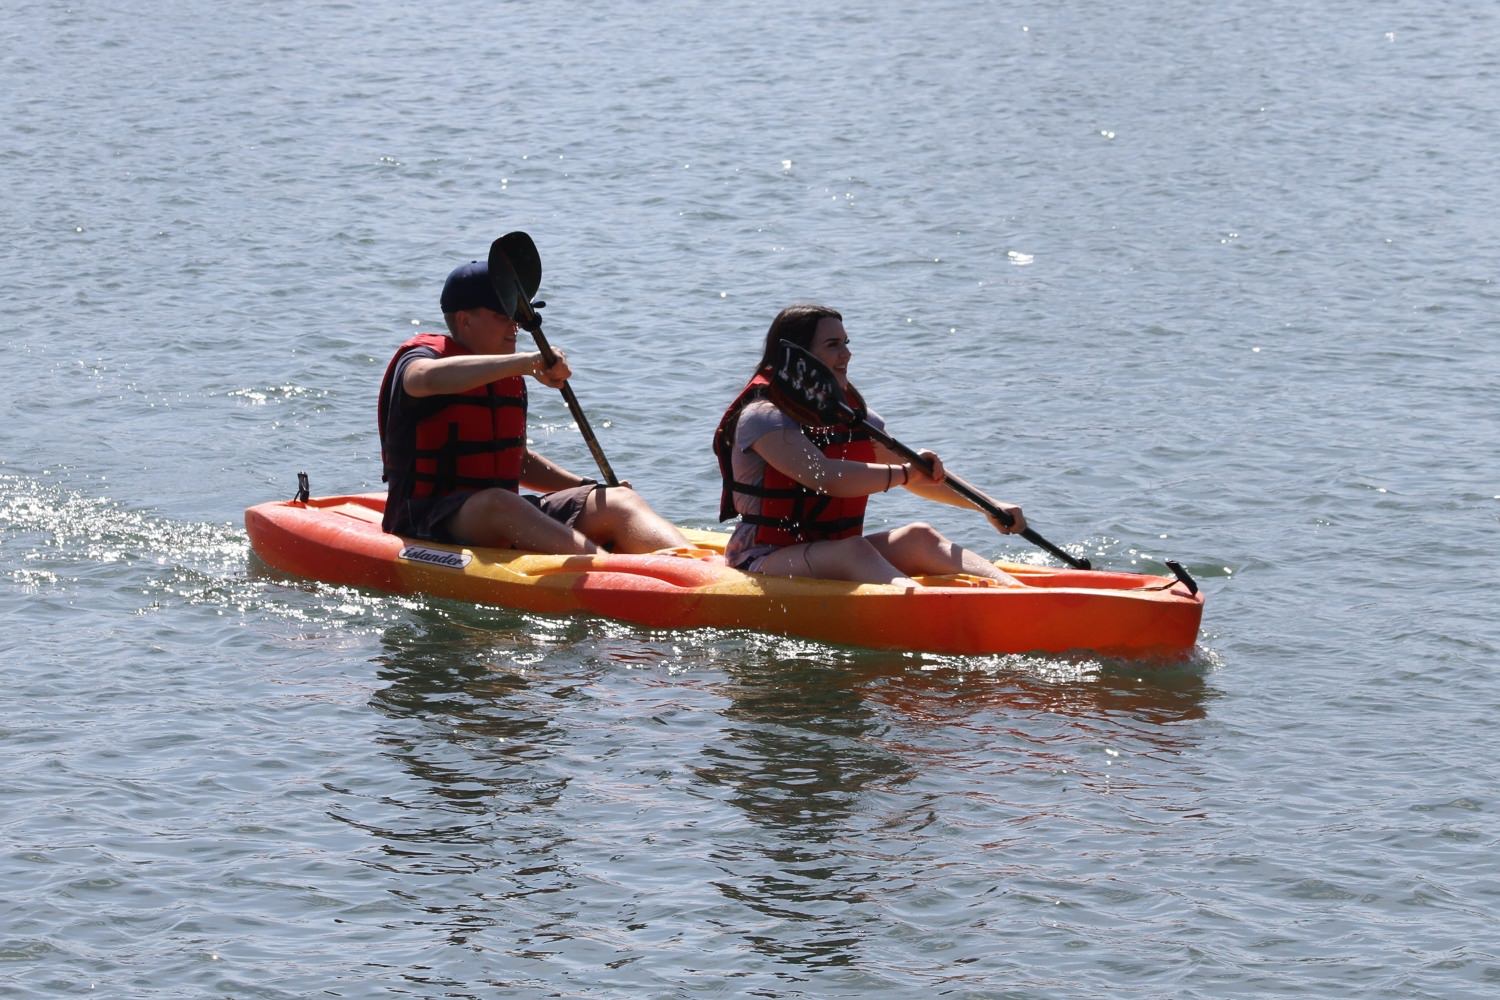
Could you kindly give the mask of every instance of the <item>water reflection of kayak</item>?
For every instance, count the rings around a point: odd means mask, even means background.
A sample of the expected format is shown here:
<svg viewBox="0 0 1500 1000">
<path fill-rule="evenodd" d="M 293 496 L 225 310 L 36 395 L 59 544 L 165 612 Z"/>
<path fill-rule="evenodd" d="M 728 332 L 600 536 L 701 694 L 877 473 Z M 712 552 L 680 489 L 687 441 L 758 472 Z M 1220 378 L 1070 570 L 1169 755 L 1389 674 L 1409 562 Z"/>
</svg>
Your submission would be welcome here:
<svg viewBox="0 0 1500 1000">
<path fill-rule="evenodd" d="M 472 548 L 405 539 L 382 532 L 383 493 L 262 503 L 246 510 L 246 526 L 254 553 L 271 567 L 299 577 L 402 594 L 421 594 L 549 614 L 588 613 L 659 628 L 744 628 L 855 646 L 967 655 L 996 653 L 1092 651 L 1114 656 L 1181 657 L 1193 649 L 1202 615 L 1203 594 L 1192 594 L 1172 577 L 1001 563 L 1026 586 L 1006 587 L 968 576 L 927 577 L 921 589 L 742 573 L 722 564 L 725 534 L 686 530 L 694 549 L 646 555 L 549 555 L 501 549 Z"/>
</svg>

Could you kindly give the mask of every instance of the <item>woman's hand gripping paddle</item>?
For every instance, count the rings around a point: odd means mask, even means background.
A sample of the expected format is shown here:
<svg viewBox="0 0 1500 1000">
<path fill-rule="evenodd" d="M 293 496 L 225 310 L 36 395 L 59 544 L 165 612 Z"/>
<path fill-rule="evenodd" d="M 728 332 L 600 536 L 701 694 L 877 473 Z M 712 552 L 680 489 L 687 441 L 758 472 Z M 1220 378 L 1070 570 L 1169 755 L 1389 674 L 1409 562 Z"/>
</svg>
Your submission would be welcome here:
<svg viewBox="0 0 1500 1000">
<path fill-rule="evenodd" d="M 533 240 L 524 232 L 517 231 L 506 234 L 493 242 L 489 253 L 488 264 L 490 281 L 508 315 L 533 336 L 545 364 L 550 367 L 557 359 L 542 331 L 541 319 L 536 310 L 545 306 L 542 302 L 533 303 L 531 299 L 539 287 L 542 266 Z M 560 391 L 607 485 L 616 486 L 620 485 L 570 385 L 564 381 Z"/>
<path fill-rule="evenodd" d="M 859 424 L 875 439 L 930 475 L 933 470 L 931 463 L 918 453 L 867 422 L 864 413 L 849 405 L 833 373 L 812 354 L 784 339 L 780 364 L 772 373 L 773 402 L 799 422 L 813 426 L 847 422 Z M 944 484 L 1005 526 L 1010 526 L 1015 519 L 986 495 L 950 472 L 943 480 Z M 1076 568 L 1092 569 L 1089 559 L 1075 557 L 1054 545 L 1028 527 L 1019 532 L 1022 537 Z"/>
</svg>

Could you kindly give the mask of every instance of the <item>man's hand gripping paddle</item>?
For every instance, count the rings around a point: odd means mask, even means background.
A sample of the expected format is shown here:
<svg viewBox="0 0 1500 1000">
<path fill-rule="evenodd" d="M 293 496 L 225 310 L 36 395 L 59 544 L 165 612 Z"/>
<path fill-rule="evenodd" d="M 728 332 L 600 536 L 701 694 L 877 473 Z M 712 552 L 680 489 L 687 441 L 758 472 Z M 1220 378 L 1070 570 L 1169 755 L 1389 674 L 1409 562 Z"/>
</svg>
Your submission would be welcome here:
<svg viewBox="0 0 1500 1000">
<path fill-rule="evenodd" d="M 849 405 L 832 371 L 809 352 L 783 339 L 780 363 L 772 374 L 773 402 L 801 423 L 814 426 L 847 422 L 859 425 L 873 438 L 929 474 L 933 471 L 932 464 L 918 453 L 867 422 L 864 413 Z M 944 484 L 1005 526 L 1012 525 L 1014 518 L 998 506 L 995 501 L 957 476 L 950 473 L 942 480 Z M 1092 569 L 1089 559 L 1075 557 L 1051 543 L 1029 527 L 1018 534 L 1075 568 Z"/>
<path fill-rule="evenodd" d="M 538 252 L 532 239 L 524 232 L 517 231 L 506 234 L 493 242 L 489 252 L 488 265 L 490 281 L 507 314 L 533 336 L 546 366 L 550 367 L 557 359 L 542 331 L 541 319 L 537 312 L 545 303 L 531 301 L 540 285 L 542 268 Z M 570 385 L 565 381 L 560 391 L 607 485 L 616 486 L 620 485 Z"/>
</svg>

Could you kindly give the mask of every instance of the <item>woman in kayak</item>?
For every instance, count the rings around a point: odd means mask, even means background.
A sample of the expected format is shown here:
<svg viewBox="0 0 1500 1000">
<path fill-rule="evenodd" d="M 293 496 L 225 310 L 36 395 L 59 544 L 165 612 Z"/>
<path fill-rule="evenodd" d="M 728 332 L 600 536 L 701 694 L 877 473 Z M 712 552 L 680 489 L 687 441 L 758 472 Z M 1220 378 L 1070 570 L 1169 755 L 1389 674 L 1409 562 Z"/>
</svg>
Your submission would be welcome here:
<svg viewBox="0 0 1500 1000">
<path fill-rule="evenodd" d="M 861 408 L 864 400 L 846 378 L 851 353 L 840 313 L 823 305 L 794 305 L 782 310 L 771 324 L 757 371 L 724 414 L 713 440 L 723 483 L 720 519 L 741 518 L 726 549 L 726 561 L 735 568 L 766 574 L 914 585 L 913 575 L 965 573 L 1016 586 L 1019 582 L 982 557 L 955 544 L 927 524 L 919 522 L 867 535 L 862 532 L 867 497 L 899 486 L 930 500 L 966 507 L 974 506 L 943 485 L 943 465 L 931 451 L 922 453 L 933 465 L 932 477 L 868 437 L 857 425 L 804 426 L 774 404 L 768 391 L 783 339 L 805 348 L 831 370 L 850 402 Z M 1002 503 L 997 505 L 1014 519 L 1008 528 L 992 518 L 998 530 L 1007 533 L 1023 531 L 1026 523 L 1018 506 Z M 867 411 L 866 421 L 883 429 L 881 418 Z"/>
</svg>

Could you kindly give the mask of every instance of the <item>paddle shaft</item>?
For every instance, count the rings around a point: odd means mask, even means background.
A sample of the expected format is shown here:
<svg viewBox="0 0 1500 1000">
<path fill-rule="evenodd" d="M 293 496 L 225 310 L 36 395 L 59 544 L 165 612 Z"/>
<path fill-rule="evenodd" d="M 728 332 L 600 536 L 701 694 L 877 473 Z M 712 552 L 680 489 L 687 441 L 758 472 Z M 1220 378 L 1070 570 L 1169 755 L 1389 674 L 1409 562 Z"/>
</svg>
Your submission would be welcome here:
<svg viewBox="0 0 1500 1000">
<path fill-rule="evenodd" d="M 1007 527 L 1014 523 L 1014 518 L 1007 512 L 998 507 L 995 501 L 959 477 L 950 473 L 945 476 L 942 484 L 973 503 L 982 511 L 994 517 Z M 873 438 L 919 467 L 930 476 L 933 471 L 932 463 L 920 454 L 869 423 L 851 409 L 849 415 L 862 426 Z M 1081 569 L 1092 569 L 1089 560 L 1075 557 L 1048 541 L 1028 526 L 1019 533 L 1022 537 L 1072 566 Z"/>
<path fill-rule="evenodd" d="M 800 423 L 847 423 L 860 425 L 875 439 L 919 467 L 931 477 L 933 464 L 915 451 L 869 423 L 861 410 L 857 410 L 846 401 L 844 393 L 832 371 L 810 351 L 783 338 L 781 365 L 771 369 L 772 388 L 782 396 L 776 404 Z M 1014 525 L 1013 516 L 999 508 L 995 501 L 960 478 L 950 474 L 945 476 L 944 484 L 1007 527 Z M 1075 557 L 1051 543 L 1028 527 L 1019 532 L 1023 538 L 1076 568 L 1092 569 L 1089 559 Z"/>
<path fill-rule="evenodd" d="M 593 457 L 606 485 L 617 486 L 621 484 L 609 463 L 570 385 L 565 381 L 559 389 L 580 432 Z M 518 306 L 519 324 L 531 333 L 546 366 L 550 367 L 557 359 L 542 331 L 540 318 L 523 296 Z"/>
</svg>

